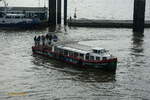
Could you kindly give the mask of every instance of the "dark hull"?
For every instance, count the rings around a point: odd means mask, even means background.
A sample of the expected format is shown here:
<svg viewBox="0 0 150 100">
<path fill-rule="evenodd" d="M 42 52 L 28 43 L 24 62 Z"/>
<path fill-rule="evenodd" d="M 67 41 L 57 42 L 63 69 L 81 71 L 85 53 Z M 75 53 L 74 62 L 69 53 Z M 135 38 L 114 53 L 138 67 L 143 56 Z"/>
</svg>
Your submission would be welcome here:
<svg viewBox="0 0 150 100">
<path fill-rule="evenodd" d="M 24 23 L 10 24 L 0 24 L 0 28 L 22 28 L 20 29 L 24 28 L 22 29 L 26 28 L 24 29 L 29 28 L 34 28 L 43 27 L 47 26 L 47 22 L 43 22 L 39 23 Z"/>
<path fill-rule="evenodd" d="M 36 54 L 48 57 L 54 59 L 58 60 L 71 64 L 82 67 L 92 68 L 96 68 L 105 70 L 110 71 L 116 71 L 117 63 L 117 58 L 112 59 L 110 60 L 106 60 L 95 62 L 97 61 L 89 61 L 78 59 L 73 57 L 67 56 L 53 52 L 49 50 L 46 48 L 44 48 L 32 47 L 32 50 L 34 54 Z"/>
</svg>

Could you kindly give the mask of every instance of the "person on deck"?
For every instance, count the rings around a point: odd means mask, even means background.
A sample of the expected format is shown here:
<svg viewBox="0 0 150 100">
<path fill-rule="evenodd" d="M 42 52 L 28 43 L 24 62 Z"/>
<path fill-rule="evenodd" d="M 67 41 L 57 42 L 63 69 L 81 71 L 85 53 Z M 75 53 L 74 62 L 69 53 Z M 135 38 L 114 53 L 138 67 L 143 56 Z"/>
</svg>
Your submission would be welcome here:
<svg viewBox="0 0 150 100">
<path fill-rule="evenodd" d="M 49 35 L 49 43 L 47 44 L 51 45 L 52 35 Z"/>
<path fill-rule="evenodd" d="M 49 36 L 50 35 L 46 34 L 45 39 L 46 43 L 44 44 L 48 45 L 49 41 Z"/>
<path fill-rule="evenodd" d="M 35 46 L 37 46 L 37 37 L 35 35 L 34 40 Z"/>
<path fill-rule="evenodd" d="M 38 47 L 40 44 L 40 39 L 41 41 L 40 36 L 38 36 L 37 41 Z"/>
<path fill-rule="evenodd" d="M 58 38 L 55 34 L 53 37 L 53 41 L 56 42 L 57 42 Z"/>
<path fill-rule="evenodd" d="M 42 44 L 44 47 L 45 43 L 45 36 L 44 35 L 40 36 L 42 37 Z"/>
</svg>

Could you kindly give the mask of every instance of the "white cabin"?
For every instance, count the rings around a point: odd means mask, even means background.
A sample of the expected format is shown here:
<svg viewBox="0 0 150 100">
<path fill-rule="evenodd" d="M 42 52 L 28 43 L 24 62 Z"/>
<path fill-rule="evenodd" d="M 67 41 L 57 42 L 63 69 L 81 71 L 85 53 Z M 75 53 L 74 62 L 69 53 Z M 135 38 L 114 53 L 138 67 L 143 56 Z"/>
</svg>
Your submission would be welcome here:
<svg viewBox="0 0 150 100">
<path fill-rule="evenodd" d="M 75 46 L 71 45 L 73 46 L 65 45 L 58 45 L 60 46 L 55 46 L 54 49 L 54 51 L 52 51 L 60 54 L 64 54 L 62 55 L 73 57 L 84 60 L 93 60 L 91 61 L 95 60 L 97 61 L 111 59 L 112 57 L 108 50 L 107 50 L 103 48 L 96 48 L 98 47 L 94 48 L 90 48 L 83 50 L 83 48 L 80 48 L 80 49 L 76 47 L 77 45 Z M 81 45 L 78 46 L 82 47 Z"/>
</svg>

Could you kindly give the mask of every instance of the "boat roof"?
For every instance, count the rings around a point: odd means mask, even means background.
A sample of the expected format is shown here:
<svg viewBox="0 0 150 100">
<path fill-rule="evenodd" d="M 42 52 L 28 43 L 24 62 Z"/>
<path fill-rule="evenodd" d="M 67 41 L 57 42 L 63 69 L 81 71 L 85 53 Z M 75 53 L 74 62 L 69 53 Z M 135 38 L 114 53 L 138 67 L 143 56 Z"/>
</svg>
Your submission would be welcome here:
<svg viewBox="0 0 150 100">
<path fill-rule="evenodd" d="M 69 44 L 64 44 L 64 46 L 77 49 L 85 51 L 89 51 L 88 52 L 92 50 L 92 47 L 90 46 L 80 44 L 76 43 L 67 43 Z"/>
<path fill-rule="evenodd" d="M 5 14 L 8 16 L 24 16 L 24 14 Z"/>
<path fill-rule="evenodd" d="M 59 48 L 66 50 L 75 52 L 83 54 L 85 54 L 89 53 L 89 51 L 85 51 L 83 50 L 70 47 L 61 45 L 62 46 L 56 46 Z"/>
<path fill-rule="evenodd" d="M 106 50 L 104 48 L 94 47 L 94 48 L 91 49 L 95 50 Z"/>
</svg>

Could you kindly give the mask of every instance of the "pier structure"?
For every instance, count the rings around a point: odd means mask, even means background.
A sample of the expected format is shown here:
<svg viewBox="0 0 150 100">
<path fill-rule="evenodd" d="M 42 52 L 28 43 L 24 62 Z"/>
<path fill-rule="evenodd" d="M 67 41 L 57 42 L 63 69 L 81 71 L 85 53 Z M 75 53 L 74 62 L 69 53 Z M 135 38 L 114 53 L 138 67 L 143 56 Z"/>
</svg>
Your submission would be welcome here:
<svg viewBox="0 0 150 100">
<path fill-rule="evenodd" d="M 48 21 L 49 25 L 56 26 L 56 0 L 49 0 L 49 16 Z"/>
<path fill-rule="evenodd" d="M 134 7 L 133 22 L 133 32 L 139 33 L 143 33 L 144 31 L 145 17 L 145 8 L 146 0 L 134 0 Z"/>
<path fill-rule="evenodd" d="M 57 24 L 61 24 L 61 0 L 57 0 Z"/>
<path fill-rule="evenodd" d="M 102 20 L 88 19 L 70 19 L 72 20 L 68 20 L 68 26 L 84 27 L 92 27 L 107 28 L 133 28 L 133 20 Z M 146 28 L 150 28 L 150 20 L 146 20 L 144 26 Z"/>
<path fill-rule="evenodd" d="M 64 25 L 67 25 L 67 0 L 64 0 Z"/>
<path fill-rule="evenodd" d="M 49 25 L 50 25 L 56 26 L 56 24 L 61 24 L 62 13 L 61 12 L 62 8 L 61 3 L 62 5 L 62 1 L 60 0 L 49 0 L 49 21 L 48 19 Z M 67 23 L 67 0 L 64 0 L 64 7 L 63 5 L 64 9 L 64 25 L 68 24 Z"/>
<path fill-rule="evenodd" d="M 91 27 L 103 27 L 114 28 L 112 27 L 121 28 L 133 28 L 133 31 L 139 33 L 143 33 L 144 31 L 144 27 L 150 27 L 150 21 L 145 21 L 145 6 L 146 0 L 134 0 L 134 13 L 133 20 L 94 20 L 90 19 L 92 20 L 84 19 L 75 19 L 67 20 L 67 0 L 64 0 L 63 6 L 64 12 L 64 17 L 63 15 L 64 19 L 64 25 L 74 26 Z M 50 25 L 56 26 L 56 24 L 61 24 L 61 20 L 62 12 L 61 14 L 62 7 L 61 5 L 62 1 L 60 0 L 49 0 L 49 25 Z"/>
</svg>

